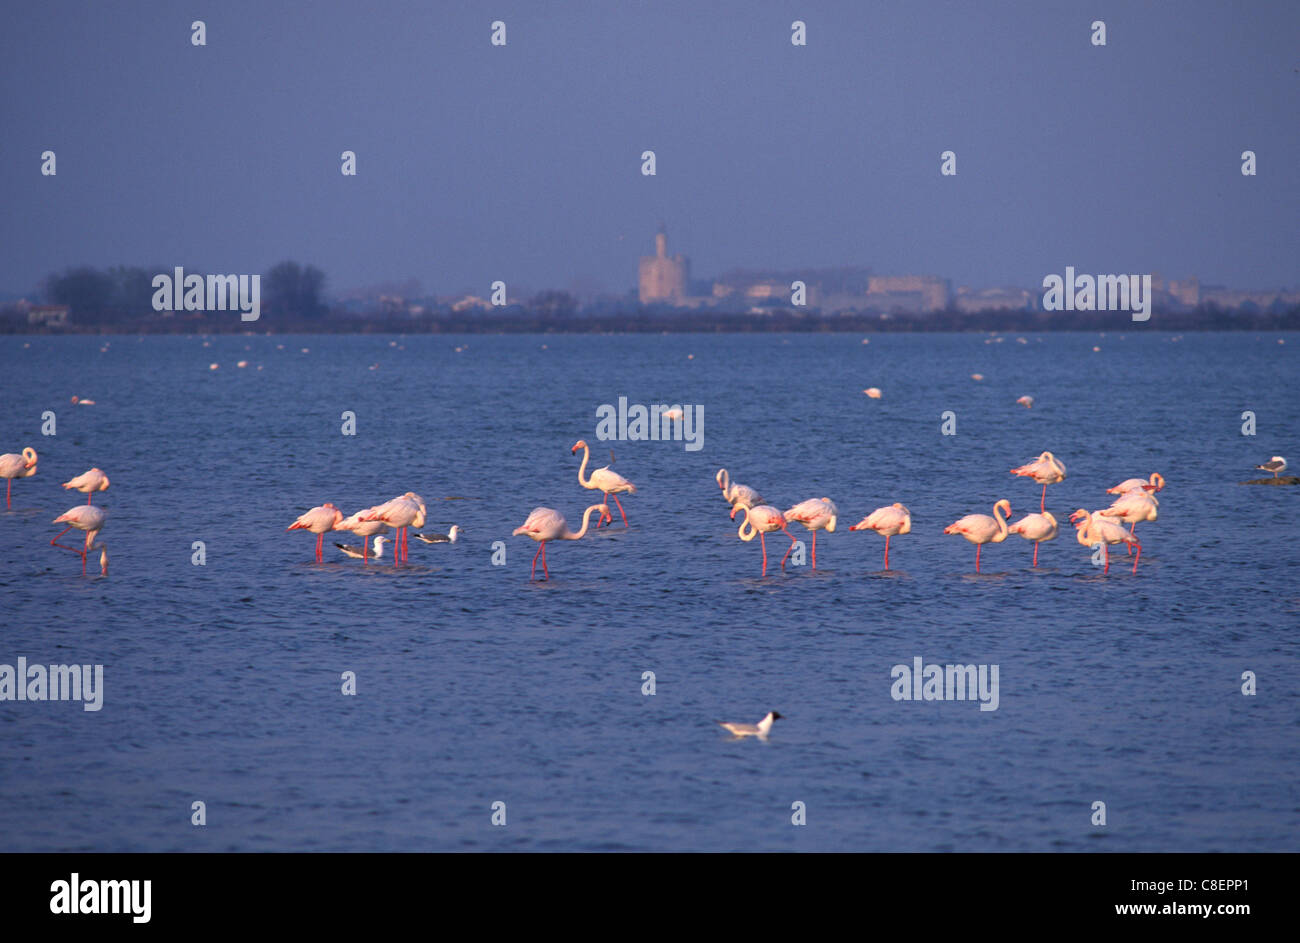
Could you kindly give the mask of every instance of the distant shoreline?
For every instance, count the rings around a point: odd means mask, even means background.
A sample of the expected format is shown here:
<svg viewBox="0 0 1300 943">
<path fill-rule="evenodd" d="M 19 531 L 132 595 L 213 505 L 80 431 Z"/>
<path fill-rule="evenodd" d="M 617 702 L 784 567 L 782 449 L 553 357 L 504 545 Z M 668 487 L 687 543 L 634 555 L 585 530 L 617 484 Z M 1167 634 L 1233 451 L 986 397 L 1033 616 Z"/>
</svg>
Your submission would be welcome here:
<svg viewBox="0 0 1300 943">
<path fill-rule="evenodd" d="M 1300 331 L 1300 307 L 1283 312 L 1230 312 L 1214 309 L 1174 312 L 1154 311 L 1149 320 L 1135 323 L 1127 312 L 1071 312 L 1005 311 L 970 313 L 955 312 L 825 315 L 778 309 L 769 314 L 726 314 L 690 312 L 660 312 L 558 317 L 530 313 L 522 310 L 460 316 L 283 318 L 269 312 L 253 323 L 241 321 L 237 313 L 124 320 L 110 323 L 70 323 L 57 328 L 14 318 L 0 319 L 0 335 L 253 334 L 629 334 L 652 333 L 689 334 L 714 333 L 1035 333 L 1118 331 L 1195 332 L 1224 331 Z"/>
</svg>

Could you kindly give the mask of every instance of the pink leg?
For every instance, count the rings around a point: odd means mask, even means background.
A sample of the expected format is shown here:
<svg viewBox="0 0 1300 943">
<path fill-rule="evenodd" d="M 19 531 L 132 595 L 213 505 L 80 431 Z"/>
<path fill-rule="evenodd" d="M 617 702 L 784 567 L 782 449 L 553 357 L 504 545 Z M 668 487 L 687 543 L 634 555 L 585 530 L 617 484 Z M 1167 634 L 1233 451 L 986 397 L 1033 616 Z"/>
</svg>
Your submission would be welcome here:
<svg viewBox="0 0 1300 943">
<path fill-rule="evenodd" d="M 817 532 L 813 530 L 812 549 L 812 569 L 816 570 L 816 546 Z"/>
<path fill-rule="evenodd" d="M 72 529 L 70 525 L 62 531 L 54 538 L 50 541 L 51 545 L 60 546 L 57 542 L 59 538 L 65 534 Z"/>
<path fill-rule="evenodd" d="M 765 578 L 767 561 L 765 547 L 765 534 L 760 531 L 760 539 L 763 557 L 762 570 L 762 576 Z"/>
<path fill-rule="evenodd" d="M 544 542 L 540 542 L 538 549 L 535 553 L 532 563 L 532 568 L 530 572 L 530 580 L 535 579 L 535 569 L 537 560 L 539 556 L 544 548 Z"/>
<path fill-rule="evenodd" d="M 1131 536 L 1135 533 L 1136 522 L 1132 522 L 1130 529 L 1130 534 Z M 1131 555 L 1133 554 L 1133 545 L 1128 543 L 1128 554 Z"/>
<path fill-rule="evenodd" d="M 1039 546 L 1039 542 L 1035 542 L 1034 547 L 1034 551 L 1032 567 L 1037 567 L 1037 561 Z"/>
<path fill-rule="evenodd" d="M 607 514 L 608 492 L 602 492 L 602 504 L 606 505 L 606 509 L 602 511 L 598 518 L 597 528 L 601 528 L 606 522 Z M 608 520 L 612 523 L 612 516 L 609 516 Z"/>
<path fill-rule="evenodd" d="M 542 560 L 545 578 L 549 581 L 549 572 L 546 559 L 546 545 L 543 541 L 542 548 Z"/>
<path fill-rule="evenodd" d="M 1046 484 L 1044 484 L 1042 490 L 1042 495 L 1040 503 L 1040 512 L 1045 511 L 1045 496 Z"/>
<path fill-rule="evenodd" d="M 1137 550 L 1134 562 L 1133 573 L 1136 574 L 1139 561 L 1140 561 L 1141 551 L 1141 547 L 1140 543 L 1135 546 L 1137 546 Z"/>
<path fill-rule="evenodd" d="M 626 515 L 616 494 L 613 495 L 616 505 L 619 509 L 626 529 L 628 526 Z M 612 515 L 609 519 L 612 524 Z"/>
<path fill-rule="evenodd" d="M 1103 572 L 1108 573 L 1109 564 L 1109 560 L 1108 545 L 1103 544 L 1103 547 L 1105 564 Z"/>
<path fill-rule="evenodd" d="M 797 541 L 789 531 L 785 528 L 781 528 L 784 533 L 791 538 L 791 543 L 782 559 L 781 565 L 783 569 L 795 544 Z M 814 539 L 815 537 L 815 531 L 814 533 Z"/>
<path fill-rule="evenodd" d="M 976 572 L 979 573 L 980 571 L 980 556 L 982 548 L 982 544 L 977 544 L 976 567 Z"/>
<path fill-rule="evenodd" d="M 6 503 L 7 509 L 11 509 L 11 500 L 12 478 L 8 479 L 6 498 Z"/>
<path fill-rule="evenodd" d="M 315 555 L 316 562 L 322 562 L 323 558 L 323 533 L 318 534 Z"/>
<path fill-rule="evenodd" d="M 885 548 L 884 565 L 885 570 L 889 570 L 889 550 L 891 535 L 887 535 Z"/>
</svg>

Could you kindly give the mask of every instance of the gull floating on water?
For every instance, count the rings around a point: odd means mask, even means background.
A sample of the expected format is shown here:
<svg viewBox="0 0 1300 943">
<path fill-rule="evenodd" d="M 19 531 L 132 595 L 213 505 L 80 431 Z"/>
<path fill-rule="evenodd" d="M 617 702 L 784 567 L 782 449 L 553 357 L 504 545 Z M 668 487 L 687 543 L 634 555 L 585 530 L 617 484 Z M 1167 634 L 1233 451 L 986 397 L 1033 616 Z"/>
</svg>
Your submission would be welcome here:
<svg viewBox="0 0 1300 943">
<path fill-rule="evenodd" d="M 335 543 L 335 546 L 346 555 L 353 558 L 366 560 L 367 555 L 364 546 L 359 547 Z M 374 538 L 372 555 L 374 559 L 379 560 L 381 557 L 384 544 L 388 541 L 387 537 L 381 535 Z"/>
<path fill-rule="evenodd" d="M 732 733 L 735 738 L 742 738 L 750 736 L 755 736 L 762 740 L 766 740 L 773 724 L 776 719 L 782 719 L 783 715 L 771 710 L 756 724 L 717 722 L 722 727 Z"/>
<path fill-rule="evenodd" d="M 432 533 L 430 534 L 418 533 L 414 534 L 415 537 L 427 544 L 446 543 L 453 543 L 457 542 L 460 531 L 458 525 L 453 525 L 447 534 Z"/>
</svg>

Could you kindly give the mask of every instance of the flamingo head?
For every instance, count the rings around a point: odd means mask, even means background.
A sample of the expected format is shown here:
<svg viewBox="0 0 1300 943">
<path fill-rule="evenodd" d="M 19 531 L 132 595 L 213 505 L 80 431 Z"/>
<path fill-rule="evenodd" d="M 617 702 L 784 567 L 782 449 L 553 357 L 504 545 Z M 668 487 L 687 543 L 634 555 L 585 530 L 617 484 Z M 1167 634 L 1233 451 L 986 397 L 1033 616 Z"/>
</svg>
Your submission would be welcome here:
<svg viewBox="0 0 1300 943">
<path fill-rule="evenodd" d="M 1082 508 L 1079 508 L 1071 514 L 1069 520 L 1076 523 L 1080 521 L 1085 520 L 1090 516 L 1088 511 Z"/>
<path fill-rule="evenodd" d="M 737 512 L 743 509 L 747 512 L 750 510 L 750 506 L 743 501 L 738 501 L 732 508 L 730 515 L 730 518 L 734 521 Z"/>
<path fill-rule="evenodd" d="M 721 489 L 725 489 L 724 479 L 727 475 L 726 469 L 720 469 L 715 476 L 715 480 Z"/>
<path fill-rule="evenodd" d="M 36 451 L 32 447 L 23 448 L 22 455 L 25 463 L 25 467 L 30 468 L 37 464 L 38 458 Z"/>
<path fill-rule="evenodd" d="M 1154 489 L 1157 492 L 1162 491 L 1165 485 L 1165 480 L 1161 474 L 1157 473 L 1152 473 L 1149 479 L 1150 483 L 1155 486 Z"/>
<path fill-rule="evenodd" d="M 588 443 L 584 440 L 578 440 L 571 448 L 571 454 L 573 454 L 580 449 L 588 449 Z"/>
<path fill-rule="evenodd" d="M 1012 513 L 1011 505 L 1007 499 L 1000 499 L 995 505 L 995 510 L 998 508 L 1003 508 L 1004 515 L 1009 517 Z"/>
</svg>

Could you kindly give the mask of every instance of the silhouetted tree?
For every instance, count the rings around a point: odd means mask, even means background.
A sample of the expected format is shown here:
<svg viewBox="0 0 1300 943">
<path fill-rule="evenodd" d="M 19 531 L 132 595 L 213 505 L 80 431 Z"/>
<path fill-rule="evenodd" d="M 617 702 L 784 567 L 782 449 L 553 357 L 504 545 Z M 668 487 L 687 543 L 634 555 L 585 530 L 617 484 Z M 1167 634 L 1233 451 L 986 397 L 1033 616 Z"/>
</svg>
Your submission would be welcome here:
<svg viewBox="0 0 1300 943">
<path fill-rule="evenodd" d="M 266 304 L 277 314 L 292 317 L 315 319 L 323 317 L 327 312 L 327 307 L 320 301 L 325 279 L 324 272 L 310 265 L 304 267 L 293 261 L 285 261 L 276 265 L 263 276 L 263 294 Z"/>
<path fill-rule="evenodd" d="M 89 266 L 68 269 L 63 274 L 52 274 L 47 279 L 44 288 L 44 294 L 50 303 L 69 306 L 73 320 L 82 323 L 98 323 L 109 319 L 114 291 L 113 279 L 107 274 Z"/>
</svg>

